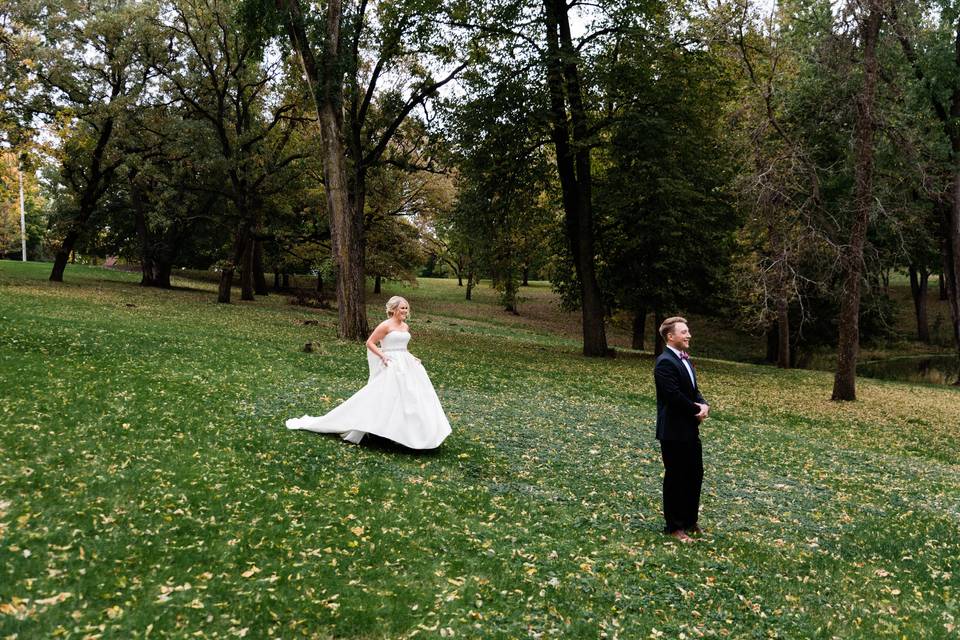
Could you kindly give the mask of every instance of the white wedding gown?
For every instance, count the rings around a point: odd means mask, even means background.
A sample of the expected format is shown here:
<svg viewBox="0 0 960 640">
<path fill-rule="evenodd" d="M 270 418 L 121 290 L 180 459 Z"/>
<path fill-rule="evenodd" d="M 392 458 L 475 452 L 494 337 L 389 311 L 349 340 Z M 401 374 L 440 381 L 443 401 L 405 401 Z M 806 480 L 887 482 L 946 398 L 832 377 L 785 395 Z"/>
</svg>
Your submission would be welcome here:
<svg viewBox="0 0 960 640">
<path fill-rule="evenodd" d="M 424 366 L 406 349 L 412 335 L 406 331 L 391 331 L 381 341 L 381 348 L 390 363 L 386 367 L 374 354 L 367 350 L 369 377 L 367 384 L 355 394 L 325 415 L 317 417 L 305 416 L 285 421 L 287 428 L 305 430 L 321 433 L 337 433 L 348 442 L 359 443 L 366 433 L 374 434 L 391 440 L 413 449 L 432 449 L 438 447 L 452 431 Z"/>
</svg>

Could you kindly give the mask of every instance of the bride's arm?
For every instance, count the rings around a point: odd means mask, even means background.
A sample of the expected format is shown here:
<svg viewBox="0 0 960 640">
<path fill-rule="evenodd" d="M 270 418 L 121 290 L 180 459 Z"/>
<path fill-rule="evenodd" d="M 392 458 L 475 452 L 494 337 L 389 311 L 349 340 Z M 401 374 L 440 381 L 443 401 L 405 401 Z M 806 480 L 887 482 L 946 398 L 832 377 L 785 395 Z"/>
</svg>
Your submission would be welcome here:
<svg viewBox="0 0 960 640">
<path fill-rule="evenodd" d="M 380 359 L 384 366 L 388 366 L 388 360 L 376 343 L 383 339 L 389 331 L 389 329 L 386 323 L 381 323 L 370 335 L 366 342 L 367 349 Z"/>
</svg>

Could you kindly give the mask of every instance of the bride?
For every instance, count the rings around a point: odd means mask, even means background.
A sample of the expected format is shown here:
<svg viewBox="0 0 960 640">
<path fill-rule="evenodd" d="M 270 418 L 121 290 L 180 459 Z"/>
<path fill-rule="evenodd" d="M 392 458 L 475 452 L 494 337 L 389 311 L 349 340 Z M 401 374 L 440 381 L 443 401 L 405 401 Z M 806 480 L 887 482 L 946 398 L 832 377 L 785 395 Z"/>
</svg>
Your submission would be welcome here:
<svg viewBox="0 0 960 640">
<path fill-rule="evenodd" d="M 392 296 L 385 305 L 388 319 L 379 324 L 366 341 L 369 376 L 367 384 L 354 395 L 325 415 L 317 417 L 305 416 L 285 421 L 287 428 L 326 433 L 337 433 L 348 442 L 357 443 L 368 433 L 386 438 L 413 449 L 432 449 L 438 447 L 452 431 L 429 378 L 419 359 L 406 350 L 411 337 L 406 320 L 410 313 L 409 302 L 400 296 Z"/>
</svg>

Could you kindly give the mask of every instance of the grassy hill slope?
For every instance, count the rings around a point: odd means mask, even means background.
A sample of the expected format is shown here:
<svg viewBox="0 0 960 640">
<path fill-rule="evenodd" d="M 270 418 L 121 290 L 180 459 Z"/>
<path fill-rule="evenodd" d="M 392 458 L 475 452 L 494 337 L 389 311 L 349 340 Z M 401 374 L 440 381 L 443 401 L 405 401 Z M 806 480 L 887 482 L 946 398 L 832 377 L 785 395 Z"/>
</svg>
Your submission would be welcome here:
<svg viewBox="0 0 960 640">
<path fill-rule="evenodd" d="M 860 380 L 861 402 L 842 406 L 830 402 L 830 373 L 785 371 L 702 357 L 697 360 L 702 388 L 715 409 L 704 429 L 706 474 L 702 521 L 709 534 L 692 546 L 679 546 L 660 533 L 660 459 L 655 439 L 651 356 L 628 352 L 605 362 L 582 358 L 571 334 L 547 325 L 564 322 L 545 288 L 535 291 L 543 321 L 501 313 L 484 289 L 473 304 L 462 302 L 455 281 L 423 281 L 419 288 L 389 288 L 371 302 L 371 318 L 379 317 L 382 297 L 401 291 L 413 304 L 411 350 L 424 360 L 455 431 L 438 452 L 414 454 L 383 444 L 351 446 L 334 437 L 285 430 L 284 418 L 324 412 L 354 392 L 367 379 L 363 346 L 335 341 L 333 314 L 291 306 L 280 296 L 226 306 L 215 304 L 212 285 L 178 280 L 175 291 L 142 290 L 134 275 L 72 266 L 63 285 L 47 283 L 47 265 L 0 262 L 0 638 L 176 638 L 621 637 L 943 638 L 957 635 L 960 558 L 960 394 L 957 389 Z M 321 343 L 317 354 L 300 351 L 307 340 Z"/>
</svg>

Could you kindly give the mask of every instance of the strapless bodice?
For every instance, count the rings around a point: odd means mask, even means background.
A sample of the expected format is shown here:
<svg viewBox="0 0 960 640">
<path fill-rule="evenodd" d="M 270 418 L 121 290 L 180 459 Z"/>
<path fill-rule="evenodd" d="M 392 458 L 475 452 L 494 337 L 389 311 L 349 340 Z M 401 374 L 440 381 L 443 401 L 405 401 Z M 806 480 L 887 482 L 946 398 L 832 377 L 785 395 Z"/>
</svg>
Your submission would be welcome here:
<svg viewBox="0 0 960 640">
<path fill-rule="evenodd" d="M 407 331 L 392 331 L 380 340 L 382 351 L 387 352 L 406 351 L 409 342 L 411 338 L 411 334 Z"/>
</svg>

